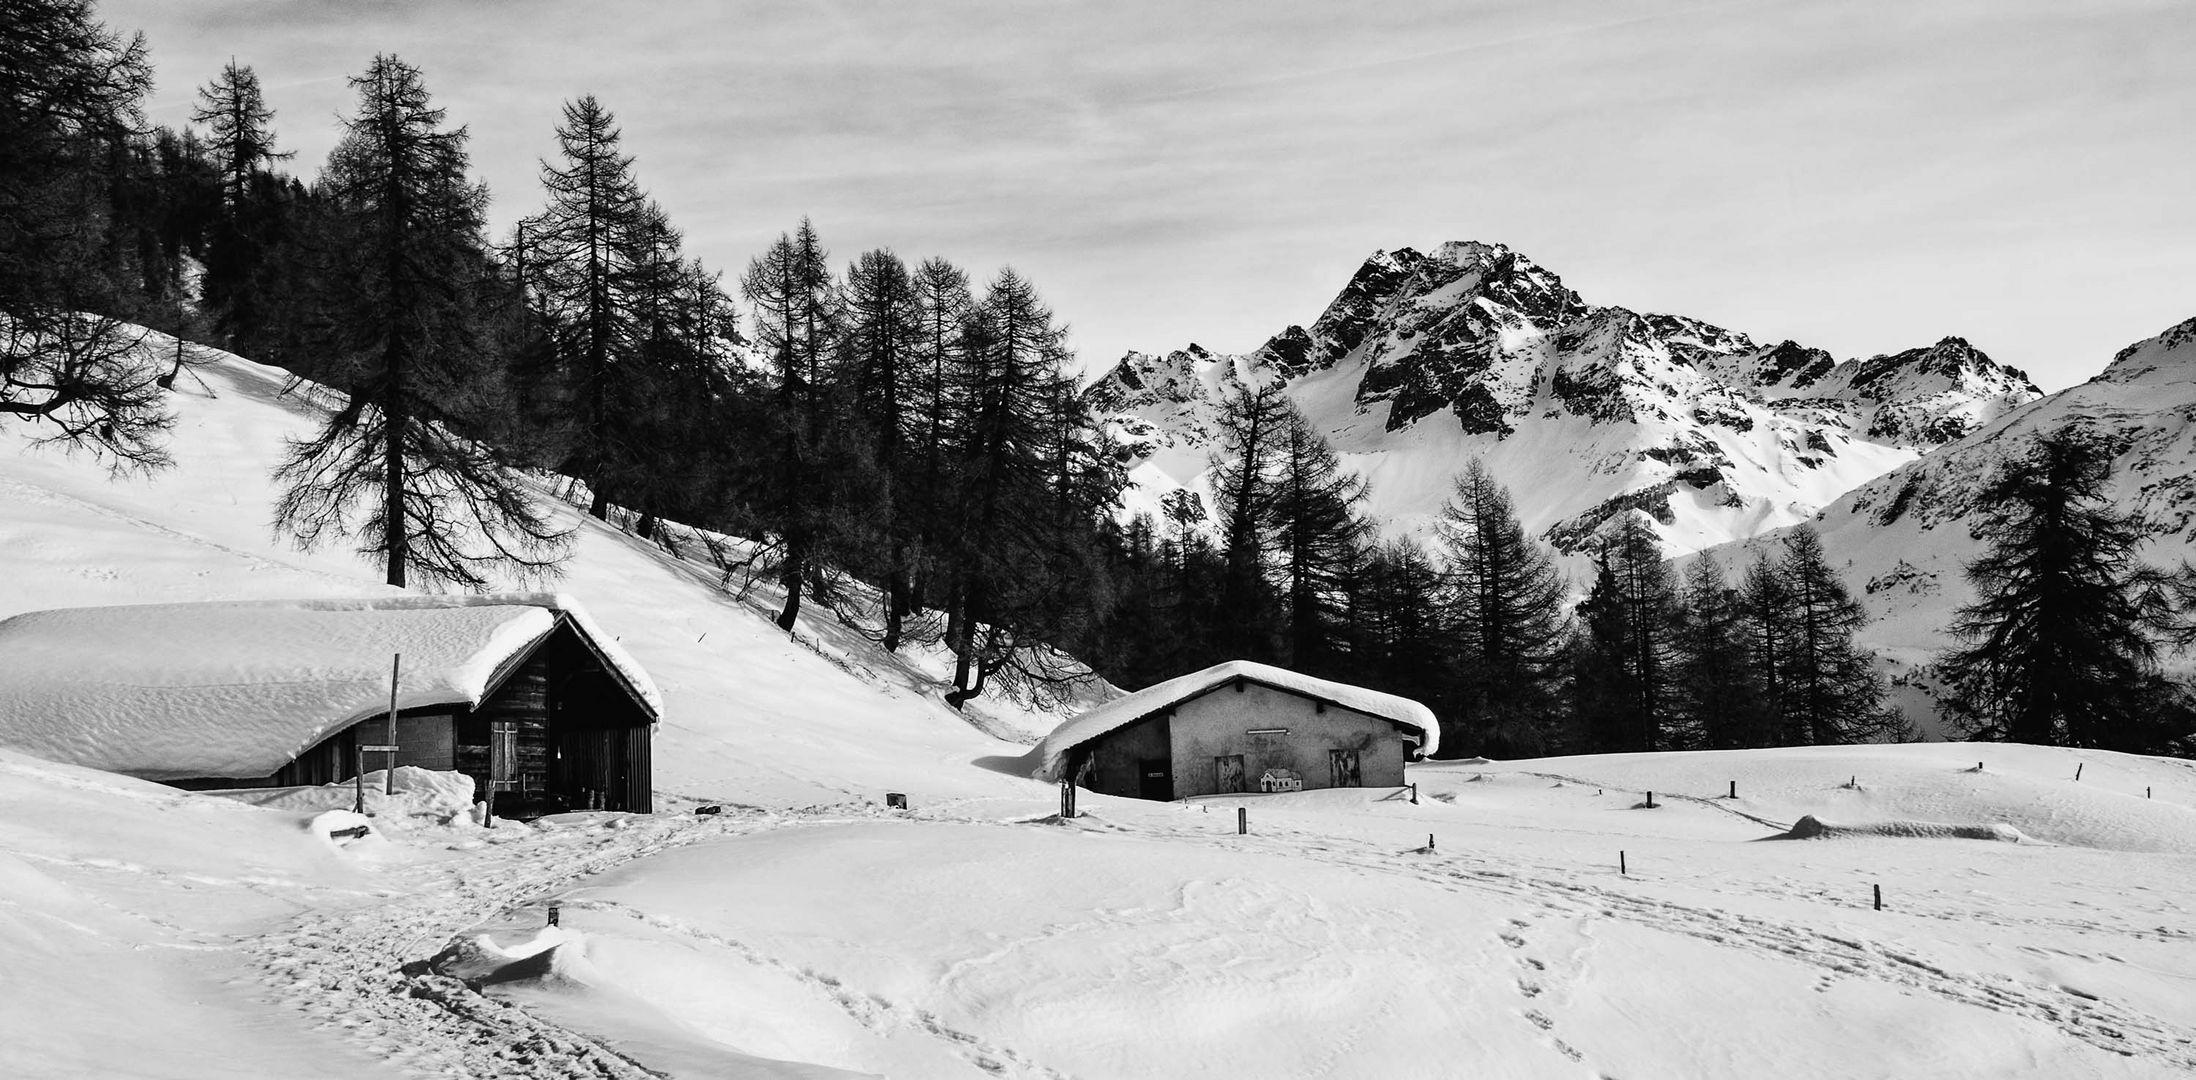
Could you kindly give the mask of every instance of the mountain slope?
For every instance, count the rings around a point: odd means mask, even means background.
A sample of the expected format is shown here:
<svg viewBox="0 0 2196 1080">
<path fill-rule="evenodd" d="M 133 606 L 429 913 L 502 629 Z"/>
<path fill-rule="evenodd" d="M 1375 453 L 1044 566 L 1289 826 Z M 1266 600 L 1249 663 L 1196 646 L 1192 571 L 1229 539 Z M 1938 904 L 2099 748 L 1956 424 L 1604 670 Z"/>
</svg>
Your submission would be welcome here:
<svg viewBox="0 0 2196 1080">
<path fill-rule="evenodd" d="M 1634 507 L 1651 513 L 1672 550 L 1688 551 L 1801 520 L 1853 486 L 1969 432 L 2040 393 L 2026 378 L 1955 337 L 1902 353 L 1842 363 L 1791 340 L 1768 345 L 1698 320 L 1589 304 L 1549 270 L 1503 245 L 1452 241 L 1425 254 L 1409 248 L 1373 254 L 1310 327 L 1290 326 L 1248 355 L 1221 357 L 1194 345 L 1165 356 L 1132 352 L 1088 390 L 1089 399 L 1141 460 L 1129 506 L 1144 511 L 1172 486 L 1204 487 L 1220 398 L 1230 385 L 1278 379 L 1349 464 L 1373 481 L 1369 510 L 1398 532 L 1425 532 L 1469 456 L 1480 456 L 1515 493 L 1527 528 L 1574 552 L 1612 515 Z"/>
<path fill-rule="evenodd" d="M 2102 372 L 2087 382 L 2017 408 L 1979 430 L 1861 486 L 1824 509 L 1816 520 L 1828 555 L 1875 618 L 1860 637 L 1880 649 L 1911 652 L 1910 660 L 1940 648 L 1953 611 L 1973 597 L 1961 569 L 1982 547 L 1970 529 L 1979 512 L 1978 491 L 2003 461 L 2025 454 L 2030 439 L 2041 433 L 2071 424 L 2110 450 L 2116 471 L 2108 494 L 2115 506 L 2142 514 L 2151 525 L 2147 559 L 2168 564 L 2196 556 L 2196 318 L 2121 350 Z M 1769 537 L 1718 553 L 1727 565 L 1748 559 Z"/>
</svg>

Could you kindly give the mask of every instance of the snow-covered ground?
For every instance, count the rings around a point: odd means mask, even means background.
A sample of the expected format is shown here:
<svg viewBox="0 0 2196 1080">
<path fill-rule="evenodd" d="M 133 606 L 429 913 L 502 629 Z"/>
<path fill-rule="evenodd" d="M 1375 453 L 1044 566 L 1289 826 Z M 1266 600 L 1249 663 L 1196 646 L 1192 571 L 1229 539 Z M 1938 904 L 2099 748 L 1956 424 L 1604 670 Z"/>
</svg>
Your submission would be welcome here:
<svg viewBox="0 0 2196 1080">
<path fill-rule="evenodd" d="M 1419 801 L 1398 790 L 1328 791 L 1159 805 L 1083 794 L 1085 816 L 1063 823 L 1024 754 L 1047 718 L 994 701 L 973 724 L 937 703 L 940 658 L 888 659 L 845 628 L 808 621 L 795 641 L 714 584 L 715 573 L 571 515 L 582 536 L 563 582 L 662 687 L 657 816 L 580 814 L 493 829 L 380 807 L 380 833 L 340 844 L 311 827 L 324 804 L 290 798 L 265 808 L 0 752 L 0 1076 L 1180 1077 L 2165 1077 L 2196 1071 L 2196 766 L 2106 753 L 1955 744 L 1629 756 L 1413 767 Z M 375 594 L 374 572 L 343 551 L 296 554 L 269 537 L 267 466 L 304 421 L 271 370 L 224 359 L 181 398 L 174 473 L 111 485 L 94 463 L 18 453 L 21 427 L 0 427 L 0 616 L 58 605 Z M 1815 839 L 1777 839 L 1808 815 L 1832 827 Z M 883 809 L 886 790 L 910 794 L 910 811 Z"/>
</svg>

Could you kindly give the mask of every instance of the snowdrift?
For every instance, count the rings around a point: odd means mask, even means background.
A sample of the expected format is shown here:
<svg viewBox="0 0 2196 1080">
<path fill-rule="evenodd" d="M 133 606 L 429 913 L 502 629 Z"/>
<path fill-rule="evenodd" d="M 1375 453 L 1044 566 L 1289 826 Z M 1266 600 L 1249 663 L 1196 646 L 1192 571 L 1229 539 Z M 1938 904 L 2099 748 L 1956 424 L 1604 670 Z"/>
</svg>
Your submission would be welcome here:
<svg viewBox="0 0 2196 1080">
<path fill-rule="evenodd" d="M 1800 840 L 1859 836 L 1936 839 L 1970 839 L 2018 843 L 2029 840 L 2019 830 L 2002 823 L 1976 824 L 1951 824 L 1911 821 L 1893 821 L 1856 824 L 1830 824 L 1810 815 L 1804 815 L 1787 832 L 1771 838 Z"/>
</svg>

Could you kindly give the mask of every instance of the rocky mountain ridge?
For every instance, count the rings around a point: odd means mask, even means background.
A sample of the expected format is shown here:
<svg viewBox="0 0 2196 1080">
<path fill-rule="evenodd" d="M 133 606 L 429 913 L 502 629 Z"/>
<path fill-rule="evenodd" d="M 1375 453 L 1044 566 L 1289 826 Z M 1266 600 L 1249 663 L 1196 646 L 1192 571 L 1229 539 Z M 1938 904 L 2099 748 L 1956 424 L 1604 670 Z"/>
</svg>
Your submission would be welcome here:
<svg viewBox="0 0 2196 1080">
<path fill-rule="evenodd" d="M 1340 452 L 1374 484 L 1370 508 L 1393 532 L 1423 532 L 1471 456 L 1480 456 L 1516 494 L 1527 526 L 1568 552 L 1578 550 L 1614 515 L 1635 508 L 1650 514 L 1673 551 L 1689 551 L 1804 519 L 1836 497 L 1881 473 L 1963 436 L 2041 394 L 2027 378 L 1956 337 L 1896 354 L 1839 362 L 1824 351 L 1787 340 L 1770 345 L 1697 319 L 1590 304 L 1547 268 L 1504 245 L 1453 241 L 1425 253 L 1408 248 L 1373 253 L 1310 326 L 1291 325 L 1246 355 L 1220 356 L 1194 345 L 1163 355 L 1130 353 L 1087 390 L 1090 399 L 1140 460 L 1132 508 L 1143 508 L 1173 486 L 1204 487 L 1218 404 L 1231 384 L 1278 379 Z"/>
<path fill-rule="evenodd" d="M 1955 610 L 1973 597 L 1962 570 L 1982 549 L 1971 527 L 1981 513 L 1979 491 L 2001 464 L 2025 455 L 2035 435 L 2070 426 L 2107 449 L 2115 466 L 2109 497 L 2118 508 L 2142 515 L 2152 537 L 2143 558 L 2167 566 L 2196 557 L 2196 317 L 2119 351 L 2101 373 L 2084 383 L 2010 411 L 1994 422 L 1944 447 L 1863 484 L 1825 508 L 1816 523 L 1828 555 L 1875 618 L 1862 637 L 1881 651 L 1919 661 L 1948 642 L 1944 634 Z M 1744 562 L 1772 538 L 1765 536 L 1714 551 L 1728 565 Z"/>
</svg>

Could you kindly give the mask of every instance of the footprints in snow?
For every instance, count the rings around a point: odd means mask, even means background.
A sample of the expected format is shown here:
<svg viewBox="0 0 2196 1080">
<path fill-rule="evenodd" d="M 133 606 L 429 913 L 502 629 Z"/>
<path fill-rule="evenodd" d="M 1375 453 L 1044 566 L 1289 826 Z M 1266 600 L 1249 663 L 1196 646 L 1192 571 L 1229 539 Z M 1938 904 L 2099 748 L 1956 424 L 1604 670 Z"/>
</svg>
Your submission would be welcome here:
<svg viewBox="0 0 2196 1080">
<path fill-rule="evenodd" d="M 1530 944 L 1524 933 L 1533 924 L 1528 919 L 1510 918 L 1507 929 L 1497 932 L 1498 940 L 1517 953 L 1515 957 L 1521 970 L 1516 982 L 1521 997 L 1530 1003 L 1538 999 L 1546 991 L 1540 977 L 1547 973 L 1547 963 L 1526 952 Z M 1583 1063 L 1584 1055 L 1554 1033 L 1555 1021 L 1548 1013 L 1537 1007 L 1528 1006 L 1520 1011 L 1520 1015 L 1544 1035 L 1550 1048 L 1571 1062 Z"/>
</svg>

